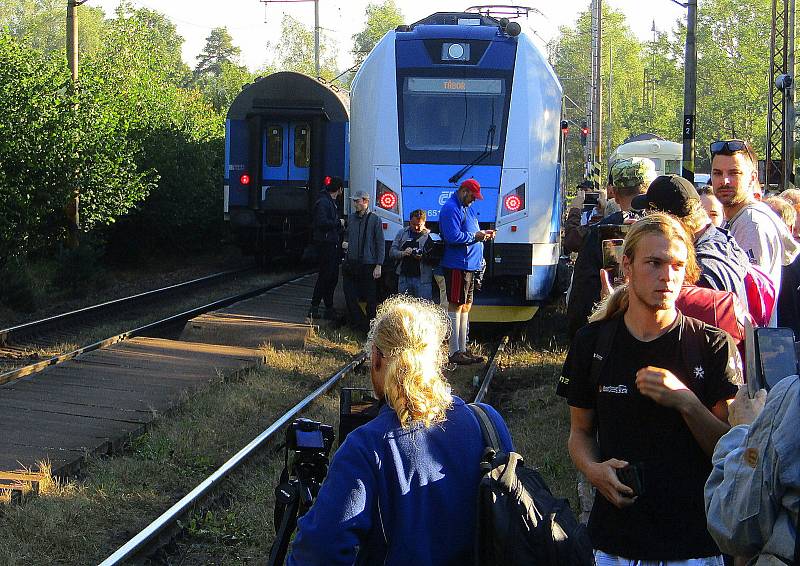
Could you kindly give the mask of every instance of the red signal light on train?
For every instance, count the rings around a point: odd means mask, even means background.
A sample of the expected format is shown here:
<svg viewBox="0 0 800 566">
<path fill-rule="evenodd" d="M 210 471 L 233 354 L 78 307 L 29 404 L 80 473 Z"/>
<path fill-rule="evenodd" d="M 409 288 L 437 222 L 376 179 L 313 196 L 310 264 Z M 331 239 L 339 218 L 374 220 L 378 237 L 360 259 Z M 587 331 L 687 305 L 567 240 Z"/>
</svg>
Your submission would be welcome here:
<svg viewBox="0 0 800 566">
<path fill-rule="evenodd" d="M 332 181 L 332 180 L 331 176 L 325 176 L 323 180 L 323 183 L 326 187 L 330 185 Z"/>
<path fill-rule="evenodd" d="M 240 176 L 240 183 L 243 185 L 249 185 L 251 180 L 250 176 L 246 173 L 245 173 Z"/>
<path fill-rule="evenodd" d="M 518 195 L 514 194 L 510 194 L 505 197 L 504 202 L 505 208 L 511 212 L 515 212 L 519 211 L 522 207 L 522 200 Z"/>
<path fill-rule="evenodd" d="M 388 191 L 381 194 L 378 199 L 378 203 L 380 207 L 386 210 L 391 210 L 397 205 L 398 199 L 397 195 L 393 192 Z"/>
</svg>

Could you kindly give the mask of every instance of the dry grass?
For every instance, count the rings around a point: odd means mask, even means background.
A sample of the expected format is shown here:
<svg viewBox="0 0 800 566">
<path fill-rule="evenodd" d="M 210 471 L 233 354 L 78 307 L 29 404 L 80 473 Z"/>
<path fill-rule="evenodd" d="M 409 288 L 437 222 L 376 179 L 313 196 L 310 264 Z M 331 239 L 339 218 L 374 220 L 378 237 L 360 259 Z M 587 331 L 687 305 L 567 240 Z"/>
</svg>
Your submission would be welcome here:
<svg viewBox="0 0 800 566">
<path fill-rule="evenodd" d="M 354 344 L 345 342 L 336 347 L 312 345 L 307 351 L 282 352 L 266 347 L 267 364 L 263 367 L 242 372 L 228 381 L 220 381 L 188 399 L 175 414 L 158 422 L 149 433 L 133 442 L 127 455 L 89 462 L 82 479 L 55 483 L 42 489 L 39 497 L 30 498 L 21 505 L 9 505 L 0 510 L 0 528 L 4 534 L 0 544 L 0 564 L 94 564 L 106 557 L 193 487 L 329 375 L 356 350 Z M 188 523 L 192 531 L 207 536 L 226 528 L 216 543 L 237 540 L 242 548 L 263 548 L 270 528 L 271 499 L 275 463 L 249 467 L 233 485 L 246 487 L 231 498 L 247 503 L 242 513 L 203 514 L 190 518 Z M 319 404 L 326 411 L 339 405 L 332 397 Z M 324 417 L 329 423 L 333 415 L 326 413 Z M 267 460 L 275 460 L 267 451 Z M 229 563 L 241 563 L 238 558 Z"/>
</svg>

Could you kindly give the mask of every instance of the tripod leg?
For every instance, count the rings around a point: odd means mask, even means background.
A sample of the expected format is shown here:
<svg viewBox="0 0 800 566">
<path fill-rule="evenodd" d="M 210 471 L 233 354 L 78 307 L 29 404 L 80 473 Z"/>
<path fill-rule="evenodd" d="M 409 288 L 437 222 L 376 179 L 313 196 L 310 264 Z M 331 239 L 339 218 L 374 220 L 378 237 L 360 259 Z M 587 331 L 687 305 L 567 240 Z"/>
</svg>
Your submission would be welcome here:
<svg viewBox="0 0 800 566">
<path fill-rule="evenodd" d="M 271 548 L 268 563 L 269 566 L 280 566 L 284 564 L 288 548 L 289 541 L 297 523 L 299 504 L 299 483 L 295 480 L 290 480 L 290 482 L 281 484 L 276 489 L 276 506 L 282 503 L 285 507 L 282 516 L 280 525 L 276 532 L 276 538 Z"/>
</svg>

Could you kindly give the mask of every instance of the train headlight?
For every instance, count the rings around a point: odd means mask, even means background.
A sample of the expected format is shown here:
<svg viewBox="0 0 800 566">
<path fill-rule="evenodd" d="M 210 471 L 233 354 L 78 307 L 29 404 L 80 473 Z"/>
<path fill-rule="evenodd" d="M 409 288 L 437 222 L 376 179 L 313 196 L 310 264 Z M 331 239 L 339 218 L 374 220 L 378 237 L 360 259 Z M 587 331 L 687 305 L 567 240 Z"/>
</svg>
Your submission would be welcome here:
<svg viewBox="0 0 800 566">
<path fill-rule="evenodd" d="M 239 180 L 241 184 L 246 186 L 250 184 L 251 179 L 249 175 L 245 173 L 241 175 Z"/>
<path fill-rule="evenodd" d="M 501 216 L 509 215 L 520 211 L 525 208 L 525 184 L 521 184 L 513 190 L 506 194 L 503 198 L 503 205 L 501 213 Z"/>
<path fill-rule="evenodd" d="M 469 43 L 456 43 L 444 42 L 442 45 L 442 61 L 470 61 L 470 47 Z"/>
<path fill-rule="evenodd" d="M 399 199 L 397 194 L 380 181 L 376 181 L 376 186 L 377 204 L 381 208 L 399 215 Z"/>
</svg>

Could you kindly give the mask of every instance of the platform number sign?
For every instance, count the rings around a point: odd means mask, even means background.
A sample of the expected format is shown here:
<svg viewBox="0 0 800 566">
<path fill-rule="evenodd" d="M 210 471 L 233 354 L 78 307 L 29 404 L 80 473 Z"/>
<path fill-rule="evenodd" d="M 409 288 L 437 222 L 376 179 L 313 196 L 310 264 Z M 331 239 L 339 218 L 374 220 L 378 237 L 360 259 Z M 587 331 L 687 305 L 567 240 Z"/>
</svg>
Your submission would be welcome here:
<svg viewBox="0 0 800 566">
<path fill-rule="evenodd" d="M 694 137 L 694 115 L 685 115 L 683 123 L 683 139 L 690 139 Z"/>
</svg>

